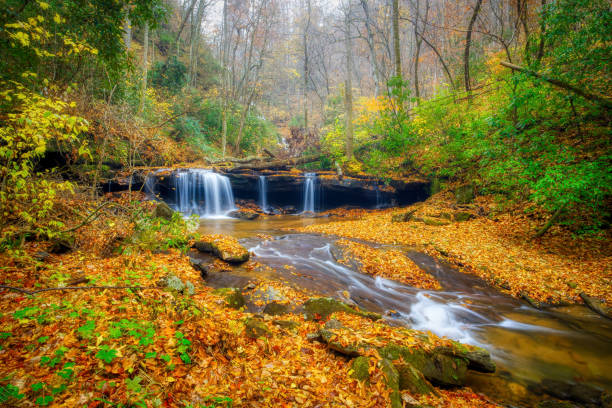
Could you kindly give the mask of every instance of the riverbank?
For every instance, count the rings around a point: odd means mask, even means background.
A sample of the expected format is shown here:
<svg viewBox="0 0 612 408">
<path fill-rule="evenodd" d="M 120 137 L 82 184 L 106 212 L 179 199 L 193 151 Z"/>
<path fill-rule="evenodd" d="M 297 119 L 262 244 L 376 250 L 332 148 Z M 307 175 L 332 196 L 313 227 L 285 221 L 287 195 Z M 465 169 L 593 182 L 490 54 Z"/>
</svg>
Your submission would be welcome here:
<svg viewBox="0 0 612 408">
<path fill-rule="evenodd" d="M 403 404 L 466 407 L 496 407 L 487 398 L 462 387 L 432 388 L 418 369 L 414 380 L 426 388 L 418 392 L 399 387 L 394 358 L 375 351 L 394 342 L 423 353 L 425 357 L 450 361 L 454 342 L 429 334 L 397 328 L 372 321 L 370 314 L 354 315 L 355 307 L 344 306 L 328 315 L 323 311 L 313 312 L 310 319 L 299 313 L 275 315 L 248 313 L 241 298 L 249 295 L 249 290 L 215 290 L 209 286 L 184 252 L 171 246 L 187 249 L 193 242 L 177 241 L 176 233 L 191 234 L 176 222 L 147 217 L 154 211 L 150 203 L 136 211 L 140 219 L 107 213 L 75 232 L 75 248 L 53 248 L 50 243 L 26 242 L 21 251 L 0 253 L 3 272 L 0 293 L 0 375 L 3 379 L 0 401 L 9 405 L 78 406 L 102 407 L 107 405 L 249 407 L 311 407 L 320 406 L 388 407 Z M 359 338 L 360 376 L 356 378 L 355 355 L 338 352 L 335 344 L 345 344 Z M 429 379 L 442 374 L 455 381 L 464 375 L 468 359 L 455 356 L 461 370 L 455 374 L 451 365 L 442 372 L 425 373 Z M 292 303 L 304 306 L 304 294 L 291 295 L 292 290 L 277 290 Z M 138 223 L 144 215 L 147 229 Z"/>
<path fill-rule="evenodd" d="M 535 306 L 583 303 L 582 293 L 605 302 L 608 306 L 612 304 L 612 243 L 610 239 L 582 239 L 574 238 L 558 228 L 553 228 L 545 237 L 532 239 L 535 223 L 523 215 L 506 213 L 494 215 L 494 203 L 486 198 L 480 198 L 472 205 L 458 207 L 449 195 L 437 194 L 426 201 L 401 209 L 391 209 L 364 216 L 357 220 L 342 221 L 304 227 L 299 231 L 322 233 L 386 244 L 410 246 L 434 256 L 442 258 L 461 268 L 465 272 L 479 276 L 492 285 L 515 297 L 528 299 Z"/>
</svg>

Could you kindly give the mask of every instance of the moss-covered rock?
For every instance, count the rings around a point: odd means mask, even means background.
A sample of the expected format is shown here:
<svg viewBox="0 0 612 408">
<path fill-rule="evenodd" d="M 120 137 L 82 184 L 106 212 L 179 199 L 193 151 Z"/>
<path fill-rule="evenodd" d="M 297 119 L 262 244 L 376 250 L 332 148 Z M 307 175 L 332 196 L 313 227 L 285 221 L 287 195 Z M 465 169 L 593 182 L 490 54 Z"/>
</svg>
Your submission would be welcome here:
<svg viewBox="0 0 612 408">
<path fill-rule="evenodd" d="M 158 202 L 154 210 L 153 215 L 155 217 L 162 218 L 167 220 L 171 220 L 174 213 L 174 212 L 165 202 L 161 201 L 159 202 Z"/>
<path fill-rule="evenodd" d="M 228 307 L 236 309 L 240 309 L 242 307 L 246 304 L 245 299 L 241 292 L 235 288 L 221 288 L 214 291 L 213 290 L 213 294 L 215 294 L 223 296 Z"/>
<path fill-rule="evenodd" d="M 327 344 L 328 348 L 335 351 L 348 357 L 357 357 L 361 355 L 363 349 L 362 345 L 356 344 L 348 344 L 341 339 L 337 337 L 336 333 L 330 330 L 323 329 L 318 332 L 319 338 L 322 342 Z"/>
<path fill-rule="evenodd" d="M 339 312 L 343 312 L 368 318 L 372 320 L 377 320 L 382 317 L 378 314 L 352 308 L 348 305 L 332 298 L 311 298 L 303 304 L 306 320 L 318 320 L 325 319 L 334 313 Z"/>
<path fill-rule="evenodd" d="M 409 363 L 405 363 L 401 364 L 396 364 L 396 368 L 399 374 L 399 388 L 402 390 L 407 390 L 413 394 L 428 394 L 433 392 L 433 388 L 429 382 L 425 379 L 424 375 L 411 364 Z"/>
<path fill-rule="evenodd" d="M 484 373 L 493 373 L 496 369 L 496 365 L 492 360 L 489 352 L 482 348 L 475 346 L 467 346 L 457 342 L 453 342 L 453 347 L 439 347 L 435 349 L 435 352 L 445 354 L 454 357 L 458 357 L 467 360 L 469 369 Z"/>
<path fill-rule="evenodd" d="M 250 338 L 255 339 L 259 337 L 270 337 L 270 332 L 266 325 L 262 320 L 254 318 L 247 318 L 244 323 L 245 325 L 245 331 L 246 335 Z"/>
<path fill-rule="evenodd" d="M 455 222 L 464 222 L 476 217 L 474 215 L 468 212 L 465 212 L 461 211 L 459 212 L 455 212 L 453 217 Z"/>
<path fill-rule="evenodd" d="M 201 240 L 194 243 L 193 246 L 195 248 L 199 251 L 205 253 L 212 253 L 213 251 L 212 241 Z"/>
<path fill-rule="evenodd" d="M 297 329 L 300 325 L 300 324 L 301 323 L 288 320 L 275 320 L 274 319 L 273 324 L 285 329 L 293 330 Z"/>
<path fill-rule="evenodd" d="M 352 362 L 352 372 L 351 376 L 361 381 L 369 381 L 369 358 L 362 356 L 360 356 L 355 358 Z"/>
<path fill-rule="evenodd" d="M 458 204 L 468 204 L 474 201 L 475 195 L 474 187 L 468 184 L 468 185 L 461 186 L 455 189 L 455 199 Z"/>
<path fill-rule="evenodd" d="M 290 312 L 290 308 L 288 304 L 284 303 L 274 302 L 273 302 L 266 304 L 266 305 L 263 310 L 263 313 L 269 315 L 274 315 L 272 316 L 285 314 Z"/>
<path fill-rule="evenodd" d="M 393 364 L 391 360 L 383 359 L 379 362 L 379 366 L 385 377 L 385 382 L 387 387 L 391 389 L 390 397 L 391 401 L 391 408 L 402 408 L 401 396 L 399 391 L 399 387 L 400 379 L 399 373 Z"/>
<path fill-rule="evenodd" d="M 212 242 L 213 252 L 217 257 L 226 262 L 231 263 L 241 263 L 245 262 L 249 259 L 250 255 L 247 249 L 241 245 L 236 242 L 228 242 L 224 240 L 216 240 Z"/>
<path fill-rule="evenodd" d="M 416 211 L 416 209 L 397 214 L 392 215 L 391 221 L 394 222 L 406 222 L 410 221 L 413 217 Z"/>
</svg>

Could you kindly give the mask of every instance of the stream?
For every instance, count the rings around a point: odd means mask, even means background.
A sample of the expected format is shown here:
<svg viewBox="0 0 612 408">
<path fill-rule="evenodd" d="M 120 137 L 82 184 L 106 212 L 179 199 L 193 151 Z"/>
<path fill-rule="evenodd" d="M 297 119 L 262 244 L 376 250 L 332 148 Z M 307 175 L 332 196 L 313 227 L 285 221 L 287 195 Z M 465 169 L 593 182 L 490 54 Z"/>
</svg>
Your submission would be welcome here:
<svg viewBox="0 0 612 408">
<path fill-rule="evenodd" d="M 254 260 L 269 267 L 265 272 L 249 271 L 239 267 L 231 272 L 215 273 L 206 278 L 209 285 L 217 287 L 243 287 L 248 281 L 258 277 L 281 280 L 290 285 L 327 296 L 342 298 L 342 291 L 348 291 L 351 299 L 361 308 L 383 314 L 389 323 L 431 332 L 463 342 L 480 346 L 489 350 L 498 367 L 495 374 L 471 374 L 467 385 L 497 401 L 516 406 L 532 406 L 542 398 L 541 382 L 559 385 L 551 380 L 566 383 L 584 383 L 610 391 L 612 386 L 612 322 L 581 306 L 537 310 L 520 301 L 498 292 L 476 277 L 465 274 L 427 255 L 405 248 L 407 254 L 416 264 L 439 280 L 444 289 L 438 291 L 422 290 L 382 278 L 365 275 L 337 262 L 333 254 L 334 237 L 309 234 L 289 233 L 285 230 L 315 223 L 329 222 L 331 218 L 312 218 L 292 216 L 264 217 L 254 221 L 244 221 L 232 219 L 204 219 L 199 227 L 201 233 L 225 233 L 236 237 L 251 251 Z M 274 236 L 272 240 L 261 239 L 259 233 Z"/>
</svg>

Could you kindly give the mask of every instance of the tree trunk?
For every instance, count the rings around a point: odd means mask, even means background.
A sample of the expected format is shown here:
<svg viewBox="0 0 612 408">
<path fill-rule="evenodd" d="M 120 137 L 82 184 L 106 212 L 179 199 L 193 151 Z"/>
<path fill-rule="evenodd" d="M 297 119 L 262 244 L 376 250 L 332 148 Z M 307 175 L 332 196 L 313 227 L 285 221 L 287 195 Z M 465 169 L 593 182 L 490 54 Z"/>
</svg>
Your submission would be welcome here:
<svg viewBox="0 0 612 408">
<path fill-rule="evenodd" d="M 222 50 L 223 71 L 223 96 L 222 119 L 222 158 L 225 158 L 226 154 L 227 136 L 227 125 L 229 82 L 228 59 L 229 46 L 228 29 L 228 0 L 224 0 L 223 5 L 223 41 L 222 45 L 223 51 Z"/>
<path fill-rule="evenodd" d="M 371 64 L 374 78 L 375 92 L 375 97 L 379 96 L 380 92 L 381 75 L 375 50 L 374 34 L 371 26 L 371 22 L 369 13 L 368 2 L 367 0 L 360 0 L 364 12 L 365 18 L 365 24 L 367 32 L 367 41 L 370 54 Z"/>
<path fill-rule="evenodd" d="M 247 164 L 236 166 L 229 170 L 228 171 L 232 172 L 242 170 L 256 170 L 271 169 L 280 168 L 299 165 L 308 163 L 316 161 L 321 159 L 322 157 L 320 154 L 308 156 L 283 160 L 273 160 L 260 163 Z"/>
<path fill-rule="evenodd" d="M 142 82 L 140 103 L 139 112 L 143 112 L 145 102 L 146 94 L 147 83 L 148 67 L 148 54 L 149 32 L 149 27 L 148 22 L 145 22 L 144 32 L 143 49 L 143 58 L 142 63 L 143 77 Z"/>
<path fill-rule="evenodd" d="M 402 75 L 401 60 L 400 48 L 399 27 L 399 4 L 398 0 L 393 0 L 393 14 L 392 18 L 393 34 L 394 59 L 395 63 L 394 65 L 395 71 L 395 76 L 401 79 Z"/>
<path fill-rule="evenodd" d="M 187 20 L 191 15 L 194 7 L 197 2 L 197 0 L 192 0 L 192 2 L 187 10 L 183 19 L 180 25 L 175 39 L 177 51 L 177 57 L 179 53 L 179 47 L 180 37 L 185 25 Z"/>
<path fill-rule="evenodd" d="M 346 150 L 346 156 L 349 161 L 353 158 L 353 107 L 352 84 L 352 46 L 350 16 L 351 12 L 350 1 L 349 6 L 345 16 L 345 27 L 346 65 L 345 97 L 345 101 L 346 140 L 345 144 Z"/>
<path fill-rule="evenodd" d="M 126 52 L 129 52 L 131 48 L 132 31 L 131 27 L 131 23 L 130 19 L 128 15 L 126 15 L 124 22 L 123 36 L 124 40 L 124 44 L 126 48 Z"/>
<path fill-rule="evenodd" d="M 475 6 L 467 29 L 465 49 L 464 52 L 464 74 L 465 88 L 468 95 L 468 101 L 471 100 L 471 92 L 470 75 L 469 66 L 470 50 L 472 39 L 472 31 L 482 4 L 482 0 L 478 0 Z"/>
<path fill-rule="evenodd" d="M 310 28 L 311 12 L 311 1 L 307 0 L 307 13 L 306 22 L 303 34 L 303 41 L 304 63 L 303 72 L 304 70 L 303 86 L 304 108 L 304 124 L 305 132 L 308 133 L 308 129 L 309 125 L 308 120 L 308 90 L 309 68 L 308 41 L 308 36 Z"/>
</svg>

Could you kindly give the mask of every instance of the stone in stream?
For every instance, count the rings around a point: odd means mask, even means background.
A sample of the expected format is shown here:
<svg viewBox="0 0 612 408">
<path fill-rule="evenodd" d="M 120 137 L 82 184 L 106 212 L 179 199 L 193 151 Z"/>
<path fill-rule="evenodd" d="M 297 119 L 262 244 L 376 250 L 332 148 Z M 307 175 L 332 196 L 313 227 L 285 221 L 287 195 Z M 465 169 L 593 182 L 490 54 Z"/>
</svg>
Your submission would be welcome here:
<svg viewBox="0 0 612 408">
<path fill-rule="evenodd" d="M 378 320 L 382 317 L 380 314 L 354 309 L 348 305 L 332 298 L 311 298 L 303 304 L 306 320 L 318 320 L 325 319 L 332 314 L 336 312 L 343 312 L 368 318 L 371 320 Z"/>
<path fill-rule="evenodd" d="M 230 217 L 245 220 L 253 220 L 259 217 L 259 214 L 253 211 L 243 210 L 235 210 L 228 213 L 229 218 Z"/>
<path fill-rule="evenodd" d="M 195 258 L 189 258 L 190 265 L 196 270 L 199 271 L 202 278 L 206 278 L 209 274 L 212 268 L 210 264 L 203 260 Z"/>
<path fill-rule="evenodd" d="M 590 296 L 581 291 L 580 296 L 587 306 L 594 311 L 599 314 L 612 320 L 612 308 L 608 307 L 605 303 L 598 299 Z"/>
<path fill-rule="evenodd" d="M 568 400 L 583 404 L 591 404 L 595 406 L 610 406 L 611 396 L 598 387 L 589 384 L 569 382 L 550 379 L 545 379 L 540 382 L 541 390 L 554 397 L 564 400 Z"/>
<path fill-rule="evenodd" d="M 194 243 L 193 247 L 201 252 L 208 253 L 212 253 L 220 259 L 229 263 L 241 263 L 245 262 L 249 259 L 250 255 L 247 249 L 242 246 L 234 237 L 225 236 L 221 238 L 209 239 L 203 239 Z"/>
</svg>

